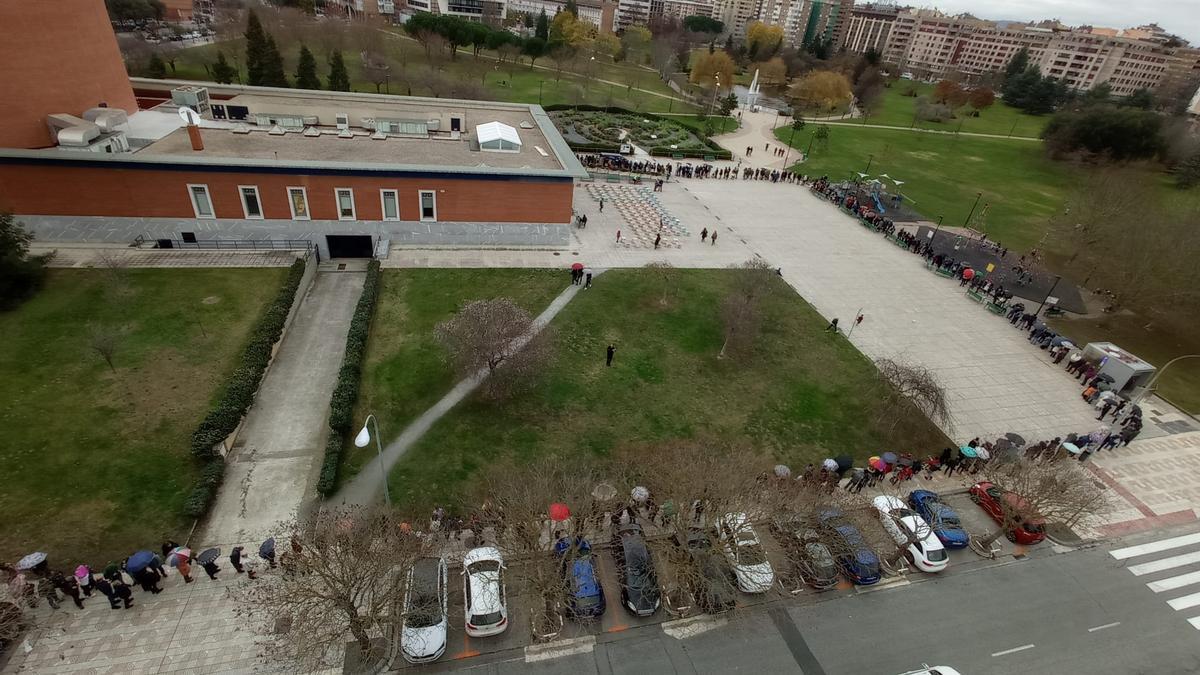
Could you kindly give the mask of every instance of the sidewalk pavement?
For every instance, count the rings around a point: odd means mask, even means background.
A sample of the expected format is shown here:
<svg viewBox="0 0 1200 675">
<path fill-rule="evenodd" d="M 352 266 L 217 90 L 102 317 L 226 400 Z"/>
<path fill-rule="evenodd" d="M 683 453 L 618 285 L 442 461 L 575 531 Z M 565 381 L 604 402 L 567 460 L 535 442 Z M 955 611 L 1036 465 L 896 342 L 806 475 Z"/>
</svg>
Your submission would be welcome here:
<svg viewBox="0 0 1200 675">
<path fill-rule="evenodd" d="M 55 268 L 103 268 L 113 264 L 130 268 L 287 267 L 296 260 L 298 252 L 289 250 L 187 250 L 130 248 L 127 244 L 77 243 L 50 244 L 35 242 L 30 247 L 31 254 L 40 255 L 51 252 L 56 253 L 48 266 Z"/>
</svg>

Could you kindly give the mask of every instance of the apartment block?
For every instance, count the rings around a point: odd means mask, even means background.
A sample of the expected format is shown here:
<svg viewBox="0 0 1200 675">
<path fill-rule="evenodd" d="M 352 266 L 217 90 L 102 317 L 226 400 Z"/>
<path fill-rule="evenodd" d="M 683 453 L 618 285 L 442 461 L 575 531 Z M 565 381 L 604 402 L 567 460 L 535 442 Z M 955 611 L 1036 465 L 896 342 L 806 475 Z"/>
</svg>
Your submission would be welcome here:
<svg viewBox="0 0 1200 675">
<path fill-rule="evenodd" d="M 610 33 L 614 31 L 617 8 L 618 3 L 614 0 L 576 0 L 578 20 L 593 24 L 601 33 Z M 507 11 L 512 12 L 519 12 L 536 16 L 544 11 L 551 19 L 567 5 L 566 0 L 507 0 Z"/>
<path fill-rule="evenodd" d="M 651 15 L 651 0 L 618 0 L 615 22 L 616 30 L 620 31 L 631 26 L 647 24 Z"/>
<path fill-rule="evenodd" d="M 673 17 L 681 19 L 688 16 L 700 16 L 714 18 L 714 6 L 712 0 L 654 0 L 661 5 L 661 9 L 655 14 L 652 6 L 652 15 L 658 15 Z"/>
<path fill-rule="evenodd" d="M 838 43 L 841 47 L 854 52 L 863 53 L 873 50 L 882 54 L 886 48 L 891 31 L 899 12 L 895 5 L 855 5 L 847 16 L 845 22 L 846 26 L 844 38 Z"/>
<path fill-rule="evenodd" d="M 746 37 L 746 29 L 750 23 L 758 19 L 762 4 L 762 0 L 714 0 L 713 17 L 723 22 L 727 31 L 732 33 L 736 39 L 740 39 Z"/>
</svg>

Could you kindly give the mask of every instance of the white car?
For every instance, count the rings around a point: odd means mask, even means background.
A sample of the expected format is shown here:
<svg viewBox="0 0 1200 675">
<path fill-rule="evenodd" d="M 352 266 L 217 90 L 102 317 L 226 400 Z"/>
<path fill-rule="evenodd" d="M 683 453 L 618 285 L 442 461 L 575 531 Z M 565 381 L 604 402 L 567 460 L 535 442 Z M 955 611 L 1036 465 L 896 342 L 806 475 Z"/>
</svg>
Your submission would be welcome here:
<svg viewBox="0 0 1200 675">
<path fill-rule="evenodd" d="M 918 670 L 905 672 L 899 675 L 961 675 L 961 673 L 955 669 L 948 666 L 930 666 L 926 664 L 922 664 L 922 668 Z"/>
<path fill-rule="evenodd" d="M 504 577 L 505 564 L 499 551 L 492 547 L 478 547 L 467 552 L 463 561 L 465 631 L 470 637 L 483 637 L 500 634 L 506 630 L 508 623 Z"/>
<path fill-rule="evenodd" d="M 907 507 L 901 500 L 894 496 L 882 495 L 873 499 L 872 504 L 879 512 L 883 527 L 899 546 L 907 546 L 907 556 L 916 568 L 925 572 L 939 572 L 947 567 L 949 560 L 948 555 L 941 541 L 936 537 L 928 523 L 918 514 Z"/>
<path fill-rule="evenodd" d="M 733 570 L 739 590 L 746 593 L 762 593 L 768 591 L 774 582 L 774 572 L 757 535 L 752 528 L 745 513 L 730 513 L 721 518 L 716 524 L 718 538 Z"/>
<path fill-rule="evenodd" d="M 447 567 L 445 559 L 440 557 L 422 557 L 417 560 L 408 572 L 403 611 L 403 621 L 401 635 L 401 653 L 408 662 L 417 664 L 435 661 L 443 655 L 447 644 L 448 616 L 447 600 L 448 592 Z"/>
</svg>

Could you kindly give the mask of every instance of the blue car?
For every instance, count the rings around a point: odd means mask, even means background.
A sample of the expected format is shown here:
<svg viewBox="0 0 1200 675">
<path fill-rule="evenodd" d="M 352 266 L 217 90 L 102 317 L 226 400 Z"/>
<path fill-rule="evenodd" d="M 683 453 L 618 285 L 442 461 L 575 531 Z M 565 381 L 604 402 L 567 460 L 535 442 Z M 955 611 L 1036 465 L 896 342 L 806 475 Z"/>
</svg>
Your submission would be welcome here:
<svg viewBox="0 0 1200 675">
<path fill-rule="evenodd" d="M 606 609 L 606 601 L 591 553 L 590 543 L 586 539 L 576 538 L 573 542 L 565 538 L 556 542 L 555 553 L 561 558 L 564 581 L 568 588 L 566 605 L 569 615 L 578 619 L 592 619 L 600 617 Z"/>
<path fill-rule="evenodd" d="M 908 497 L 908 504 L 923 518 L 929 523 L 935 535 L 947 549 L 961 549 L 967 547 L 969 540 L 969 535 L 962 527 L 961 522 L 956 512 L 950 507 L 941 502 L 939 497 L 936 493 L 926 490 L 913 490 Z"/>
<path fill-rule="evenodd" d="M 839 509 L 830 509 L 819 514 L 819 522 L 831 549 L 837 552 L 836 560 L 841 571 L 857 585 L 872 585 L 880 580 L 880 561 L 875 552 L 869 547 L 859 531 L 848 521 Z"/>
</svg>

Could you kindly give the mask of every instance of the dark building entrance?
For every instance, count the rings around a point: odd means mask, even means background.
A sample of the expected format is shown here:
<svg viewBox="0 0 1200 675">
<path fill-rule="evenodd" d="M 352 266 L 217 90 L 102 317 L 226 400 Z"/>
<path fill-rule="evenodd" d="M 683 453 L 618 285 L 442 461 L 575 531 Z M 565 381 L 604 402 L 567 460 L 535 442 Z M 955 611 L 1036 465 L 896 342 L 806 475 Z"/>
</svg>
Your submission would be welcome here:
<svg viewBox="0 0 1200 675">
<path fill-rule="evenodd" d="M 330 258 L 373 258 L 373 238 L 369 235 L 326 235 L 328 249 Z"/>
</svg>

